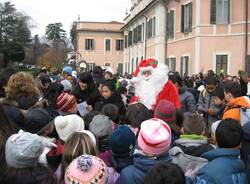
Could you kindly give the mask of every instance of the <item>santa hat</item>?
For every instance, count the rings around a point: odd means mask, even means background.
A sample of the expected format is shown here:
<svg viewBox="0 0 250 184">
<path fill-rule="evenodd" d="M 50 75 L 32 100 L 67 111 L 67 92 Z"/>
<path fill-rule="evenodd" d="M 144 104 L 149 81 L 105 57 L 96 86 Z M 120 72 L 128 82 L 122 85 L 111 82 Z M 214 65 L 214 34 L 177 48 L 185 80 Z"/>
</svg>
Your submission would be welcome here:
<svg viewBox="0 0 250 184">
<path fill-rule="evenodd" d="M 137 76 L 140 71 L 144 71 L 152 69 L 157 67 L 158 63 L 158 61 L 154 59 L 149 59 L 141 61 L 137 68 L 136 69 L 134 73 L 134 77 L 138 77 Z"/>
</svg>

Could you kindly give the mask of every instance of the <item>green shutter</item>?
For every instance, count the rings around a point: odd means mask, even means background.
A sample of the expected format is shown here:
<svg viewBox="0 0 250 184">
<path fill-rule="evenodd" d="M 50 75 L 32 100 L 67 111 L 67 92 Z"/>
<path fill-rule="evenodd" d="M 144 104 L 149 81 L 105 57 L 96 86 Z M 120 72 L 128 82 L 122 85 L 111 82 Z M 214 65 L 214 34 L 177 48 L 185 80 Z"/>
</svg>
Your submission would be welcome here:
<svg viewBox="0 0 250 184">
<path fill-rule="evenodd" d="M 170 12 L 170 37 L 174 37 L 174 12 L 172 9 Z"/>
<path fill-rule="evenodd" d="M 210 9 L 211 7 L 210 11 L 211 15 L 210 16 L 210 23 L 212 24 L 216 24 L 216 0 L 211 0 L 211 5 Z"/>
<path fill-rule="evenodd" d="M 181 10 L 181 32 L 185 33 L 184 32 L 184 5 L 182 5 Z"/>
<path fill-rule="evenodd" d="M 192 32 L 192 2 L 187 6 L 189 6 L 188 11 L 189 9 L 189 32 Z"/>
</svg>

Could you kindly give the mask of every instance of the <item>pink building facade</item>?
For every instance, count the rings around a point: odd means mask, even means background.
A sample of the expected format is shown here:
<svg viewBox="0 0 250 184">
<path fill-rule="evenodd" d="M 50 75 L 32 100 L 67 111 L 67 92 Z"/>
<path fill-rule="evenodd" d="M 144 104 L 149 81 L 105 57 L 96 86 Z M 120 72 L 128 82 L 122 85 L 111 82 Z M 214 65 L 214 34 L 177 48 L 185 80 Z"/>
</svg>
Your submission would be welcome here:
<svg viewBox="0 0 250 184">
<path fill-rule="evenodd" d="M 122 72 L 123 68 L 123 51 L 124 49 L 123 32 L 120 28 L 124 25 L 122 23 L 113 21 L 114 22 L 77 22 L 77 32 L 76 36 L 77 44 L 77 52 L 80 53 L 81 60 L 85 60 L 89 65 L 89 69 L 93 69 L 95 65 L 98 66 L 111 67 L 114 73 L 118 72 Z"/>
<path fill-rule="evenodd" d="M 169 65 L 169 69 L 173 71 L 178 71 L 182 74 L 186 73 L 190 75 L 205 72 L 210 69 L 214 70 L 218 73 L 222 72 L 226 74 L 235 75 L 241 70 L 250 69 L 249 65 L 250 61 L 249 57 L 250 53 L 250 13 L 246 14 L 250 9 L 250 3 L 246 0 L 166 0 L 133 0 L 130 14 L 125 19 L 125 24 L 123 28 L 125 36 L 124 67 L 127 72 L 131 73 L 138 64 L 141 59 L 146 58 L 154 58 Z"/>
</svg>

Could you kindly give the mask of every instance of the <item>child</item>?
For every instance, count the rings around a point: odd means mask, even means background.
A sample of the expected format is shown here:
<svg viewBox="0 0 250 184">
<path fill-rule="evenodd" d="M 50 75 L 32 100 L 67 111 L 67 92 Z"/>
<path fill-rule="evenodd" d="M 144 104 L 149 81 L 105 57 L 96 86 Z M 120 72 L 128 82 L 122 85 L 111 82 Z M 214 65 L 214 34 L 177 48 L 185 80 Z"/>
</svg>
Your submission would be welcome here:
<svg viewBox="0 0 250 184">
<path fill-rule="evenodd" d="M 65 183 L 68 184 L 86 183 L 87 184 L 103 184 L 107 183 L 108 177 L 107 168 L 104 162 L 99 158 L 95 156 L 85 154 L 80 156 L 73 160 L 67 168 L 65 174 Z"/>
<path fill-rule="evenodd" d="M 71 114 L 76 114 L 78 113 L 79 115 L 78 111 L 77 102 L 76 98 L 72 95 L 64 92 L 63 91 L 57 99 L 57 110 L 61 111 L 62 112 L 66 115 Z"/>
<path fill-rule="evenodd" d="M 64 147 L 64 151 L 61 164 L 57 169 L 56 173 L 55 173 L 59 183 L 63 184 L 64 183 L 64 179 L 65 171 L 69 164 L 77 157 L 83 154 L 88 154 L 96 156 L 97 155 L 96 142 L 94 135 L 89 131 L 84 130 L 80 132 L 76 132 L 70 135 L 70 136 L 65 143 Z"/>
<path fill-rule="evenodd" d="M 151 118 L 153 118 L 153 112 L 147 109 L 147 107 L 143 104 L 139 102 L 134 104 L 129 105 L 129 106 L 126 113 L 125 118 L 127 124 L 129 124 L 130 129 L 133 131 L 137 138 L 137 135 L 138 137 L 140 127 L 142 122 Z"/>
<path fill-rule="evenodd" d="M 33 109 L 27 113 L 25 123 L 25 130 L 31 133 L 40 135 L 47 143 L 47 145 L 42 153 L 39 158 L 39 163 L 44 164 L 48 164 L 46 157 L 46 154 L 54 147 L 56 147 L 56 145 L 54 144 L 56 140 L 52 138 L 49 138 L 48 135 L 52 133 L 54 129 L 54 124 L 53 120 L 54 120 L 46 111 L 40 108 L 37 108 Z"/>
<path fill-rule="evenodd" d="M 125 125 L 119 125 L 116 130 L 112 133 L 109 146 L 112 153 L 111 160 L 111 165 L 115 170 L 116 172 L 120 173 L 122 169 L 132 164 L 133 162 L 131 155 L 131 153 L 134 149 L 135 147 L 136 139 L 135 134 L 131 131 L 129 127 Z"/>
<path fill-rule="evenodd" d="M 47 156 L 46 156 L 51 168 L 53 168 L 53 170 L 56 170 L 61 162 L 62 161 L 62 157 L 64 150 L 64 144 L 70 135 L 74 133 L 75 132 L 84 130 L 84 123 L 81 117 L 80 117 L 76 115 L 68 115 L 66 116 L 59 116 L 55 118 L 54 122 L 55 128 L 59 136 L 59 138 L 56 142 L 57 147 L 48 152 Z"/>
<path fill-rule="evenodd" d="M 170 162 L 171 159 L 168 153 L 169 148 L 171 143 L 171 131 L 169 126 L 163 121 L 159 119 L 154 118 L 145 121 L 141 124 L 141 128 L 138 137 L 138 146 L 141 150 L 136 150 L 133 156 L 133 164 L 127 167 L 122 170 L 120 175 L 119 182 L 121 184 L 142 184 L 145 176 L 148 170 L 154 166 L 162 162 Z"/>
<path fill-rule="evenodd" d="M 113 80 L 107 80 L 102 83 L 101 94 L 101 101 L 96 104 L 95 106 L 95 110 L 102 111 L 104 105 L 109 104 L 113 104 L 117 106 L 119 110 L 119 114 L 122 118 L 125 114 L 126 110 L 123 102 L 121 96 L 117 93 L 115 84 Z"/>
<path fill-rule="evenodd" d="M 225 109 L 222 120 L 223 119 L 232 118 L 240 122 L 241 119 L 240 114 L 240 108 L 250 108 L 250 105 L 249 98 L 245 96 L 242 96 L 242 91 L 240 86 L 241 85 L 235 82 L 227 82 L 225 85 L 225 99 L 227 102 L 228 103 Z"/>
<path fill-rule="evenodd" d="M 247 177 L 245 167 L 243 162 L 239 159 L 240 153 L 240 145 L 243 137 L 243 133 L 244 133 L 242 128 L 236 120 L 230 119 L 225 119 L 220 122 L 216 130 L 215 134 L 215 138 L 217 149 L 206 152 L 201 156 L 209 160 L 209 163 L 199 170 L 196 178 L 194 183 L 199 184 L 204 183 L 219 184 L 223 183 L 232 184 L 238 183 L 243 184 L 247 184 Z"/>
<path fill-rule="evenodd" d="M 202 117 L 196 114 L 194 114 L 186 117 L 183 123 L 182 131 L 183 133 L 179 136 L 181 137 L 174 142 L 176 146 L 169 150 L 169 153 L 172 158 L 172 162 L 180 166 L 184 172 L 186 172 L 190 169 L 194 170 L 195 169 L 199 169 L 204 166 L 207 162 L 207 160 L 203 158 L 200 158 L 202 154 L 215 148 L 212 145 L 208 144 L 208 139 L 204 136 L 205 134 L 206 129 L 205 127 L 205 123 Z"/>
<path fill-rule="evenodd" d="M 162 120 L 167 124 L 168 124 L 171 129 L 171 137 L 172 135 L 171 142 L 171 147 L 175 146 L 174 145 L 174 141 L 178 139 L 181 132 L 180 133 L 180 128 L 177 126 L 175 121 L 176 115 L 176 109 L 174 105 L 174 104 L 167 100 L 161 100 L 157 106 L 154 113 L 154 117 Z"/>
<path fill-rule="evenodd" d="M 108 104 L 104 105 L 101 113 L 106 116 L 110 118 L 113 122 L 113 131 L 120 123 L 119 114 L 119 110 L 117 106 L 113 104 Z"/>
<path fill-rule="evenodd" d="M 219 109 L 217 107 L 214 102 L 214 98 L 213 93 L 216 89 L 218 87 L 218 83 L 217 79 L 214 75 L 210 74 L 205 79 L 206 87 L 205 89 L 201 91 L 197 105 L 198 107 L 197 106 L 198 111 L 202 112 L 203 113 L 207 129 L 208 129 L 209 133 L 211 132 L 211 124 L 217 120 L 217 119 L 215 116 L 215 115 Z"/>
<path fill-rule="evenodd" d="M 167 183 L 176 184 L 186 184 L 186 181 L 185 176 L 181 168 L 174 164 L 170 163 L 162 163 L 158 165 L 157 165 L 151 169 L 149 171 L 146 175 L 144 179 L 144 184 L 169 184 Z"/>
<path fill-rule="evenodd" d="M 224 111 L 226 104 L 224 92 L 224 88 L 220 87 L 219 87 L 213 92 L 214 98 L 214 102 L 216 106 L 217 106 L 219 110 L 215 113 L 215 115 L 217 118 L 218 119 L 222 119 Z"/>
<path fill-rule="evenodd" d="M 43 152 L 44 148 L 44 144 L 43 140 L 40 136 L 19 130 L 18 134 L 14 134 L 7 139 L 5 153 L 6 161 L 8 168 L 0 179 L 0 183 L 23 184 L 28 184 L 35 183 L 39 184 L 41 183 L 52 184 L 56 183 L 56 179 L 50 169 L 38 163 L 39 157 Z"/>
<path fill-rule="evenodd" d="M 100 112 L 95 110 L 91 111 L 84 115 L 83 119 L 84 121 L 85 126 L 85 130 L 89 130 L 89 125 L 93 119 L 93 117 L 100 114 Z"/>
<path fill-rule="evenodd" d="M 99 157 L 105 162 L 107 166 L 110 166 L 110 161 L 111 153 L 109 147 L 109 143 L 111 135 L 113 131 L 112 126 L 112 122 L 107 116 L 103 115 L 95 115 L 93 119 L 89 125 L 89 130 L 94 134 L 97 139 L 98 145 Z"/>
</svg>

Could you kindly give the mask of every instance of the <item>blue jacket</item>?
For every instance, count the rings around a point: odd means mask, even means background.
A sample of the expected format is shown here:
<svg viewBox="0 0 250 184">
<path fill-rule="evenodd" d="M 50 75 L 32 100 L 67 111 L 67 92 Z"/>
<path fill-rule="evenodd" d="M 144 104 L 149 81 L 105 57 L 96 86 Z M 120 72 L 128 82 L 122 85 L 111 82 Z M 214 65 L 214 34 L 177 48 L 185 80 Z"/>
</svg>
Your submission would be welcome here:
<svg viewBox="0 0 250 184">
<path fill-rule="evenodd" d="M 154 166 L 160 163 L 166 162 L 170 162 L 171 161 L 171 157 L 167 154 L 163 156 L 157 158 L 155 157 L 147 157 L 143 155 L 137 154 L 138 155 L 134 155 L 133 165 L 131 165 L 125 168 L 121 171 L 120 177 L 118 183 L 121 184 L 143 184 L 144 178 L 147 172 Z"/>
<path fill-rule="evenodd" d="M 206 165 L 199 171 L 194 183 L 197 184 L 247 184 L 247 179 L 245 167 L 243 163 L 239 158 L 240 152 L 239 150 L 226 149 L 222 148 L 217 148 L 219 149 L 212 150 L 202 154 L 202 158 L 203 157 L 209 160 L 209 163 Z"/>
</svg>

